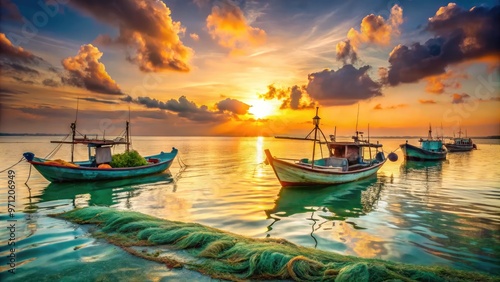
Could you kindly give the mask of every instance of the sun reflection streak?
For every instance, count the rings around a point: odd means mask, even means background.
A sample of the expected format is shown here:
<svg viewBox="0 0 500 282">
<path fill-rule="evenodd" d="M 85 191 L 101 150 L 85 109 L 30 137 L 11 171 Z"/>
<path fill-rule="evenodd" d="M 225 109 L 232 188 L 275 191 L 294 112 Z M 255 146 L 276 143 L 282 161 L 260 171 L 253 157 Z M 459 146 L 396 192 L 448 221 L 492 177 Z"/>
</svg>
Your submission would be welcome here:
<svg viewBox="0 0 500 282">
<path fill-rule="evenodd" d="M 258 164 L 255 169 L 255 176 L 260 178 L 263 177 L 263 165 L 261 165 L 264 161 L 263 147 L 264 145 L 264 137 L 260 136 L 256 138 L 256 163 Z"/>
</svg>

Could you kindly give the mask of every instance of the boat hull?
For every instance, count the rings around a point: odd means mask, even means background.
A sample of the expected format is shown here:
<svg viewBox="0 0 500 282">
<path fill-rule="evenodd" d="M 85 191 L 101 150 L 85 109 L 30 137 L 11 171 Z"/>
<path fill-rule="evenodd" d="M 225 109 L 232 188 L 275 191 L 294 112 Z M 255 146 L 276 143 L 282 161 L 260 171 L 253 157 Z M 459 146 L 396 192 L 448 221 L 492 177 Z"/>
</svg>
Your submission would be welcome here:
<svg viewBox="0 0 500 282">
<path fill-rule="evenodd" d="M 446 159 L 447 151 L 443 150 L 444 151 L 433 151 L 425 150 L 415 146 L 408 144 L 401 144 L 400 147 L 402 149 L 404 156 L 406 160 L 421 161 L 429 161 L 444 160 Z"/>
<path fill-rule="evenodd" d="M 340 171 L 333 169 L 319 169 L 307 167 L 273 158 L 269 150 L 265 150 L 268 161 L 272 167 L 279 181 L 283 187 L 298 186 L 324 186 L 351 182 L 365 178 L 376 173 L 385 162 L 385 160 L 380 163 L 355 171 Z"/>
<path fill-rule="evenodd" d="M 60 165 L 49 164 L 45 163 L 45 159 L 34 157 L 30 162 L 37 171 L 50 182 L 69 182 L 90 181 L 111 180 L 129 178 L 155 174 L 160 173 L 168 169 L 171 165 L 178 152 L 174 147 L 171 152 L 167 153 L 162 152 L 156 155 L 146 157 L 146 159 L 157 159 L 158 162 L 142 166 L 127 168 L 102 168 L 78 166 L 79 167 L 72 167 Z"/>
<path fill-rule="evenodd" d="M 470 151 L 474 149 L 474 147 L 471 143 L 471 145 L 461 145 L 449 144 L 445 144 L 445 146 L 449 152 L 463 152 Z"/>
</svg>

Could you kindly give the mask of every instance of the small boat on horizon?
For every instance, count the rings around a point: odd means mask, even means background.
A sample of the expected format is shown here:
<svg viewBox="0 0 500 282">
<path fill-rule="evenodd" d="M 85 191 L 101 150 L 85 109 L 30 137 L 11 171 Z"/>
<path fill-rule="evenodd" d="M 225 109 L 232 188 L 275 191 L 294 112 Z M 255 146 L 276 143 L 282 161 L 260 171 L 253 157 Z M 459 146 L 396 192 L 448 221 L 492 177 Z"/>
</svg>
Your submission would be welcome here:
<svg viewBox="0 0 500 282">
<path fill-rule="evenodd" d="M 467 136 L 463 137 L 461 137 L 462 132 L 460 129 L 458 133 L 458 137 L 450 138 L 453 141 L 449 143 L 445 143 L 444 145 L 448 150 L 450 152 L 463 152 L 470 151 L 477 148 L 476 144 L 474 144 L 471 138 L 467 138 Z"/>
<path fill-rule="evenodd" d="M 64 141 L 68 136 L 61 141 L 51 141 L 51 143 L 59 143 L 57 149 L 63 144 L 71 144 L 71 157 L 70 161 L 66 161 L 58 159 L 54 160 L 37 157 L 31 152 L 25 152 L 23 156 L 44 178 L 51 182 L 67 182 L 113 180 L 144 176 L 160 173 L 168 169 L 171 165 L 178 152 L 174 146 L 170 152 L 161 152 L 158 154 L 142 157 L 137 153 L 134 157 L 141 159 L 140 165 L 136 166 L 112 167 L 108 164 L 112 161 L 111 148 L 116 145 L 126 145 L 125 153 L 131 152 L 130 148 L 129 121 L 126 122 L 125 138 L 121 137 L 110 139 L 89 138 L 88 136 L 76 137 L 76 120 L 71 126 L 71 141 Z M 88 145 L 88 160 L 84 161 L 74 161 L 74 145 L 79 144 Z"/>
<path fill-rule="evenodd" d="M 443 146 L 442 138 L 432 138 L 432 129 L 430 125 L 427 139 L 419 138 L 420 147 L 409 144 L 407 139 L 405 143 L 400 145 L 406 160 L 419 161 L 429 161 L 444 160 L 446 159 L 447 151 Z"/>
<path fill-rule="evenodd" d="M 382 144 L 376 143 L 370 143 L 369 140 L 363 140 L 358 136 L 363 133 L 357 130 L 352 142 L 336 142 L 334 135 L 329 142 L 319 127 L 319 123 L 318 108 L 316 108 L 316 115 L 313 119 L 314 129 L 304 138 L 287 138 L 313 141 L 312 159 L 306 158 L 294 160 L 274 157 L 268 149 L 265 150 L 267 161 L 273 169 L 279 181 L 283 187 L 296 186 L 324 186 L 350 182 L 365 178 L 376 173 L 382 166 L 386 162 L 386 158 L 382 149 Z M 315 153 L 316 143 L 325 144 L 330 155 L 325 158 L 315 159 Z M 390 160 L 397 160 L 397 155 L 391 152 Z M 308 138 L 314 131 L 314 139 Z M 371 152 L 373 147 L 376 152 Z M 320 139 L 323 135 L 324 141 Z"/>
</svg>

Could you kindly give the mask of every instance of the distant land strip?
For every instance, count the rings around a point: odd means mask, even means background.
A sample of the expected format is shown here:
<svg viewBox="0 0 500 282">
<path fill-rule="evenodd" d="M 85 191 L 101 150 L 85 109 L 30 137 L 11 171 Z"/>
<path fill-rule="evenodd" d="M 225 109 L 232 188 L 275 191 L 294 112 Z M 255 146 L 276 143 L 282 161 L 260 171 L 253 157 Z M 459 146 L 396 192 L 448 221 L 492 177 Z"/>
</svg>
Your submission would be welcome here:
<svg viewBox="0 0 500 282">
<path fill-rule="evenodd" d="M 44 133 L 6 133 L 0 132 L 0 136 L 65 136 L 69 134 Z M 370 136 L 371 139 L 375 138 L 392 139 L 408 139 L 421 138 L 425 138 L 428 136 Z M 468 138 L 477 139 L 500 139 L 500 135 L 493 135 L 491 136 L 472 136 Z M 351 136 L 337 136 L 337 138 L 351 138 Z M 448 136 L 443 137 L 446 139 L 452 138 L 454 137 Z M 232 137 L 230 136 L 222 136 L 225 137 Z M 145 136 L 150 136 L 148 135 L 142 135 Z M 219 136 L 215 136 L 213 137 L 217 137 Z M 202 136 L 205 137 L 207 136 Z M 234 136 L 237 137 L 239 136 Z M 268 136 L 271 137 L 273 136 Z M 463 137 L 466 138 L 468 137 Z"/>
</svg>

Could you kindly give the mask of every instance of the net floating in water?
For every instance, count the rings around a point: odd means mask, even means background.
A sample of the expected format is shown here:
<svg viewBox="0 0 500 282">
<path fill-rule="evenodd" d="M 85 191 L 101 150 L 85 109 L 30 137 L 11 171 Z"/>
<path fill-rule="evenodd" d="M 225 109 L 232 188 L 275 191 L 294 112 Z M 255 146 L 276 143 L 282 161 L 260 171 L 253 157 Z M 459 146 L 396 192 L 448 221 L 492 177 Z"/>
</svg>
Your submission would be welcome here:
<svg viewBox="0 0 500 282">
<path fill-rule="evenodd" d="M 185 223 L 161 219 L 135 212 L 122 211 L 106 207 L 87 207 L 53 215 L 80 224 L 95 224 L 100 228 L 94 235 L 101 237 L 133 254 L 147 259 L 164 263 L 170 268 L 184 266 L 215 278 L 237 281 L 263 279 L 291 279 L 297 281 L 474 281 L 499 281 L 500 278 L 481 273 L 457 270 L 445 267 L 411 265 L 380 260 L 354 257 L 298 246 L 283 239 L 260 239 L 250 238 L 194 223 Z M 191 258 L 165 255 L 184 249 Z"/>
</svg>

